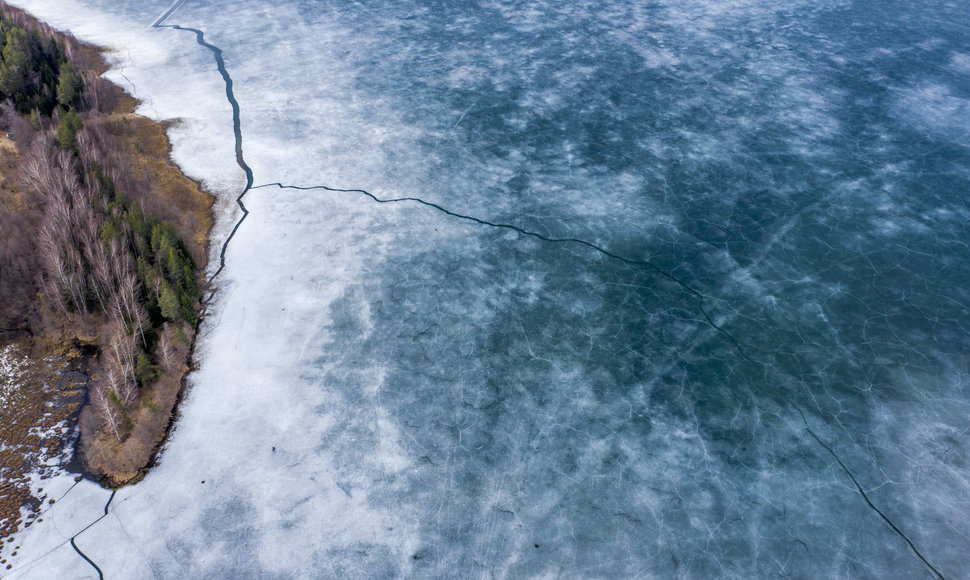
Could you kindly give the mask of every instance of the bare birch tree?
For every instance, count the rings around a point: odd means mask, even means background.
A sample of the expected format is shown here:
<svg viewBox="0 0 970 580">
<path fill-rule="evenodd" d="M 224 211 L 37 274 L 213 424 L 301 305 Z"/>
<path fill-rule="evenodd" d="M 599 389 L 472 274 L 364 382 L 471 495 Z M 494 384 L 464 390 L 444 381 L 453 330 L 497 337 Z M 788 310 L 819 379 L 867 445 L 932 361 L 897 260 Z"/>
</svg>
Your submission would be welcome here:
<svg viewBox="0 0 970 580">
<path fill-rule="evenodd" d="M 135 402 L 137 393 L 137 381 L 135 373 L 135 366 L 137 351 L 133 337 L 126 331 L 124 322 L 115 318 L 110 321 L 106 330 L 108 334 L 106 348 L 101 349 L 106 353 L 106 360 L 109 368 L 108 375 L 114 378 L 112 389 L 115 393 L 121 405 L 128 409 Z M 113 370 L 116 375 L 110 375 Z"/>
<path fill-rule="evenodd" d="M 102 423 L 110 428 L 116 436 L 119 442 L 122 440 L 118 429 L 121 417 L 120 412 L 115 404 L 111 399 L 111 392 L 107 384 L 101 383 L 95 385 L 92 390 L 92 398 L 97 416 L 101 419 Z"/>
<path fill-rule="evenodd" d="M 166 323 L 161 330 L 156 349 L 158 359 L 162 364 L 162 369 L 169 373 L 176 371 L 178 363 L 177 349 L 173 341 L 174 327 L 173 323 Z"/>
</svg>

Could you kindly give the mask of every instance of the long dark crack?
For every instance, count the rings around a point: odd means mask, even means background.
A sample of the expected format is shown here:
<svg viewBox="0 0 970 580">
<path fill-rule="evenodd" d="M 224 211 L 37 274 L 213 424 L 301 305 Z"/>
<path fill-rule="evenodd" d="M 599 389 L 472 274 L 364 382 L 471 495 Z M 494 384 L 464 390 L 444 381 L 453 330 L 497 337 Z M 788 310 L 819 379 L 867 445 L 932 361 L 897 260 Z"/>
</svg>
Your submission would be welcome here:
<svg viewBox="0 0 970 580">
<path fill-rule="evenodd" d="M 9 571 L 16 572 L 34 565 L 48 556 L 66 544 L 70 543 L 75 552 L 91 565 L 98 573 L 100 578 L 103 580 L 103 573 L 97 564 L 81 551 L 75 541 L 78 536 L 95 525 L 109 515 L 109 508 L 118 490 L 113 490 L 106 503 L 103 509 L 103 514 L 69 538 L 51 548 L 47 551 L 29 562 Z M 72 490 L 73 490 L 79 482 L 75 482 L 61 497 L 58 501 L 59 503 Z"/>
<path fill-rule="evenodd" d="M 84 527 L 81 531 L 71 536 L 71 546 L 74 550 L 80 556 L 98 572 L 98 578 L 104 580 L 104 574 L 94 561 L 78 548 L 74 540 L 93 526 L 108 516 L 108 508 L 111 507 L 111 502 L 114 501 L 115 495 L 119 491 L 116 489 L 111 491 L 111 495 L 108 500 L 104 505 L 104 512 L 100 517 Z"/>
<path fill-rule="evenodd" d="M 224 81 L 227 100 L 231 104 L 236 164 L 244 171 L 246 178 L 246 185 L 236 198 L 236 202 L 242 211 L 242 215 L 236 223 L 222 245 L 219 256 L 220 262 L 218 269 L 209 277 L 208 284 L 210 293 L 205 302 L 209 301 L 213 294 L 211 285 L 213 281 L 225 268 L 226 256 L 229 244 L 244 221 L 250 213 L 243 202 L 243 198 L 252 187 L 254 182 L 253 172 L 246 162 L 243 154 L 240 107 L 234 95 L 233 88 L 233 81 L 227 70 L 221 49 L 205 40 L 204 32 L 199 29 L 177 25 L 168 25 L 162 24 L 183 2 L 176 2 L 151 27 L 156 28 L 167 28 L 194 33 L 198 44 L 208 50 L 213 54 L 218 70 Z"/>
<path fill-rule="evenodd" d="M 92 560 L 83 552 L 80 549 L 75 542 L 75 538 L 72 537 L 70 540 L 70 544 L 75 551 L 97 571 L 100 580 L 104 580 L 104 576 L 103 572 L 97 564 Z"/>
<path fill-rule="evenodd" d="M 912 551 L 932 573 L 936 577 L 941 580 L 946 580 L 942 573 L 926 559 L 914 543 L 886 514 L 875 505 L 852 472 L 832 447 L 823 441 L 811 428 L 803 411 L 797 405 L 793 406 L 800 414 L 807 430 L 814 440 L 830 454 L 849 478 L 869 508 L 875 512 L 890 528 L 896 534 L 903 539 Z"/>
<path fill-rule="evenodd" d="M 666 270 L 650 261 L 623 256 L 591 242 L 578 238 L 566 238 L 552 237 L 511 224 L 491 221 L 452 211 L 438 204 L 416 197 L 380 198 L 366 190 L 336 188 L 324 185 L 306 186 L 287 185 L 277 182 L 251 186 L 250 190 L 276 186 L 281 189 L 290 189 L 303 191 L 320 190 L 337 193 L 349 193 L 362 195 L 379 204 L 412 202 L 433 209 L 448 216 L 489 227 L 513 231 L 523 236 L 532 237 L 548 243 L 580 245 L 613 259 L 632 266 L 644 267 L 673 282 L 698 300 L 698 308 L 708 325 L 731 341 L 736 347 L 743 358 L 749 362 L 753 362 L 745 353 L 743 347 L 748 346 L 715 322 L 704 306 L 704 301 L 712 299 Z"/>
<path fill-rule="evenodd" d="M 552 244 L 570 244 L 585 247 L 611 259 L 630 265 L 645 268 L 672 282 L 698 301 L 698 309 L 709 326 L 730 340 L 736 347 L 741 357 L 750 362 L 755 362 L 746 355 L 743 347 L 751 347 L 738 339 L 716 322 L 705 307 L 705 301 L 715 300 L 651 261 L 624 256 L 591 242 L 578 238 L 549 236 L 511 224 L 491 221 L 455 212 L 433 202 L 415 197 L 380 198 L 366 190 L 337 188 L 324 185 L 305 186 L 287 185 L 277 182 L 255 186 L 253 172 L 246 162 L 243 154 L 240 107 L 233 90 L 233 81 L 226 67 L 222 49 L 206 41 L 203 30 L 177 25 L 163 24 L 186 0 L 177 0 L 152 24 L 151 28 L 166 28 L 194 33 L 198 44 L 211 52 L 224 83 L 227 100 L 231 104 L 236 164 L 245 172 L 246 184 L 235 200 L 243 213 L 221 245 L 219 266 L 209 279 L 209 302 L 214 292 L 211 283 L 225 269 L 228 246 L 249 213 L 242 199 L 252 189 L 273 187 L 305 191 L 314 190 L 361 195 L 379 204 L 398 203 L 413 203 L 432 209 L 450 217 L 475 223 L 483 226 L 511 231 Z M 943 574 L 927 560 L 910 538 L 880 509 L 875 505 L 852 472 L 831 446 L 824 442 L 809 426 L 803 412 L 796 407 L 805 422 L 806 429 L 815 441 L 830 454 L 852 482 L 868 507 L 878 515 L 909 547 L 935 577 L 945 580 Z M 33 562 L 34 563 L 67 543 L 87 562 L 95 569 L 102 580 L 104 575 L 100 567 L 76 545 L 76 538 L 108 516 L 116 491 L 113 491 L 105 505 L 103 514 L 72 536 Z M 670 553 L 676 565 L 678 560 Z"/>
<path fill-rule="evenodd" d="M 703 303 L 712 299 L 651 261 L 625 257 L 593 243 L 579 238 L 559 238 L 548 236 L 510 224 L 498 223 L 451 211 L 435 203 L 414 197 L 382 199 L 363 189 L 342 189 L 323 185 L 303 187 L 274 182 L 257 186 L 260 188 L 274 186 L 284 189 L 309 190 L 322 190 L 341 193 L 354 193 L 364 195 L 378 203 L 414 202 L 433 209 L 452 217 L 490 227 L 509 230 L 550 243 L 563 244 L 574 244 L 584 246 L 610 258 L 631 265 L 647 268 L 673 282 L 698 300 L 698 309 L 709 326 L 727 338 L 734 344 L 742 358 L 753 363 L 743 348 L 748 346 L 715 322 Z M 232 107 L 236 162 L 246 175 L 246 185 L 235 200 L 243 213 L 223 243 L 220 252 L 220 265 L 209 279 L 210 291 L 212 282 L 225 268 L 226 254 L 230 242 L 249 213 L 242 200 L 248 191 L 254 188 L 253 172 L 246 162 L 243 155 L 240 106 L 233 93 L 233 81 L 226 67 L 221 49 L 205 40 L 204 32 L 195 28 L 164 24 L 168 17 L 183 4 L 185 0 L 176 0 L 162 16 L 152 24 L 152 28 L 168 28 L 193 32 L 199 45 L 203 46 L 213 54 L 219 72 L 225 83 L 227 99 Z M 206 301 L 213 296 L 211 291 Z"/>
<path fill-rule="evenodd" d="M 100 580 L 104 579 L 103 572 L 98 565 L 81 550 L 77 545 L 75 541 L 80 534 L 89 529 L 109 515 L 109 508 L 118 490 L 113 490 L 104 507 L 103 514 L 74 535 L 70 539 L 70 544 L 77 554 L 78 554 L 96 570 L 99 576 Z"/>
<path fill-rule="evenodd" d="M 379 204 L 398 203 L 415 203 L 432 209 L 450 217 L 471 222 L 488 227 L 507 230 L 551 244 L 570 244 L 585 247 L 609 258 L 629 265 L 646 268 L 674 283 L 698 301 L 698 309 L 709 326 L 730 340 L 744 359 L 753 362 L 744 352 L 745 344 L 717 323 L 705 307 L 704 302 L 714 300 L 652 261 L 624 256 L 581 238 L 549 236 L 511 224 L 492 221 L 452 211 L 438 204 L 416 197 L 380 198 L 366 190 L 337 188 L 325 185 L 304 186 L 288 185 L 277 182 L 255 186 L 253 172 L 246 162 L 243 154 L 240 107 L 233 91 L 233 81 L 226 67 L 222 49 L 206 41 L 203 31 L 195 28 L 164 24 L 165 20 L 183 4 L 185 0 L 176 0 L 160 18 L 152 24 L 152 28 L 166 28 L 194 33 L 198 44 L 211 52 L 225 84 L 226 96 L 232 108 L 232 116 L 236 162 L 246 175 L 246 185 L 235 200 L 243 213 L 223 243 L 219 253 L 220 263 L 218 268 L 209 279 L 210 289 L 212 281 L 225 269 L 228 246 L 249 212 L 242 200 L 249 190 L 270 187 L 305 191 L 314 190 L 362 195 Z M 805 423 L 809 434 L 825 449 L 829 452 L 853 483 L 867 505 L 881 517 L 891 529 L 905 541 L 916 555 L 937 578 L 944 579 L 943 575 L 925 558 L 915 545 L 870 499 L 853 474 L 833 449 L 823 441 Z M 115 495 L 113 492 L 105 507 L 104 514 L 72 537 L 70 542 L 75 551 L 93 567 L 103 580 L 103 574 L 98 565 L 82 552 L 75 543 L 75 538 L 108 515 L 108 508 Z"/>
</svg>

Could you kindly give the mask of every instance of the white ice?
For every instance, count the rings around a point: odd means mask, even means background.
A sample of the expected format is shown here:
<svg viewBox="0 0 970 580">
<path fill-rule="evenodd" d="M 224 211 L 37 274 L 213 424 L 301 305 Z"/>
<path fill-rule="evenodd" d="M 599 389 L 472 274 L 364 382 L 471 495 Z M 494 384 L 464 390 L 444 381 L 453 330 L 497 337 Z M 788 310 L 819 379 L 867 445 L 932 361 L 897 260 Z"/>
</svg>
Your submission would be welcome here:
<svg viewBox="0 0 970 580">
<path fill-rule="evenodd" d="M 853 104 L 847 88 L 825 85 L 849 57 L 831 37 L 805 35 L 805 24 L 838 10 L 838 3 L 683 2 L 597 14 L 566 3 L 495 3 L 480 11 L 407 4 L 330 9 L 314 3 L 17 1 L 46 20 L 111 49 L 113 79 L 142 99 L 141 114 L 177 122 L 171 131 L 174 161 L 218 196 L 215 252 L 239 216 L 232 201 L 245 182 L 234 156 L 230 106 L 211 54 L 189 32 L 148 26 L 174 6 L 164 23 L 203 28 L 208 42 L 221 47 L 242 113 L 243 150 L 257 185 L 273 183 L 367 190 L 382 199 L 420 197 L 459 214 L 529 229 L 546 237 L 576 237 L 618 252 L 626 262 L 583 244 L 553 242 L 457 217 L 413 201 L 379 204 L 362 192 L 257 188 L 244 197 L 250 214 L 233 240 L 201 333 L 182 413 L 157 467 L 141 483 L 118 491 L 106 517 L 76 537 L 78 546 L 110 577 L 695 576 L 923 574 L 927 569 L 864 501 L 847 475 L 808 430 L 833 445 L 880 504 L 937 560 L 956 570 L 962 556 L 932 543 L 933 531 L 965 539 L 968 527 L 940 506 L 964 508 L 967 479 L 948 447 L 962 450 L 956 410 L 965 409 L 966 373 L 947 347 L 967 338 L 940 320 L 912 320 L 913 313 L 957 308 L 967 296 L 952 288 L 945 303 L 920 269 L 928 232 L 913 215 L 934 215 L 942 239 L 957 213 L 894 206 L 897 158 L 864 166 L 865 176 L 842 175 L 841 158 L 854 151 L 842 108 Z M 11 578 L 73 577 L 94 573 L 64 542 L 101 516 L 109 493 L 85 481 L 23 534 Z M 942 86 L 897 91 L 897 104 L 936 132 L 967 106 Z M 610 67 L 651 79 L 617 101 L 660 103 L 642 117 L 589 89 L 587 81 Z M 602 29 L 611 43 L 597 58 L 617 58 L 597 70 L 581 53 Z M 635 151 L 625 167 L 611 157 L 583 163 L 590 142 L 616 154 Z M 913 348 L 924 323 L 957 337 Z M 912 361 L 952 366 L 946 379 L 914 373 Z M 602 115 L 603 132 L 580 136 L 585 116 Z M 451 37 L 431 49 L 422 36 L 436 26 Z M 572 60 L 562 67 L 543 41 L 562 48 Z M 591 27 L 587 34 L 557 34 L 575 21 Z M 668 276 L 642 265 L 644 259 L 663 260 Z M 773 147 L 748 146 L 775 131 Z M 916 405 L 926 424 L 905 416 Z M 520 39 L 552 31 L 541 43 Z"/>
</svg>

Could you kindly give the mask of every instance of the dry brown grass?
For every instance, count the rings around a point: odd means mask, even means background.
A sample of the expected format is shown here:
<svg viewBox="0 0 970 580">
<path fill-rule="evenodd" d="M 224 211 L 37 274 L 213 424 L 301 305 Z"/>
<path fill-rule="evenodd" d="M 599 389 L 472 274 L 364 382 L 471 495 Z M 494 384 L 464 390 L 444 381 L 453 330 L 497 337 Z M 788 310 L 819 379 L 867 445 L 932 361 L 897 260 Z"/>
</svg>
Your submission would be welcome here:
<svg viewBox="0 0 970 580">
<path fill-rule="evenodd" d="M 77 365 L 77 351 L 65 350 L 54 353 L 39 351 L 27 340 L 11 345 L 11 355 L 23 365 L 16 387 L 6 393 L 5 401 L 0 406 L 0 439 L 4 444 L 0 449 L 0 557 L 9 556 L 17 548 L 3 541 L 22 526 L 28 526 L 40 516 L 44 507 L 52 502 L 42 488 L 33 496 L 29 486 L 30 475 L 39 473 L 40 479 L 47 479 L 55 470 L 46 464 L 61 455 L 73 429 L 72 420 L 83 400 L 84 388 L 83 376 L 66 372 Z M 60 424 L 67 430 L 56 429 Z"/>
<path fill-rule="evenodd" d="M 119 105 L 112 114 L 96 118 L 94 122 L 103 124 L 109 133 L 122 139 L 127 159 L 127 165 L 133 177 L 148 190 L 139 192 L 138 198 L 148 211 L 160 218 L 172 223 L 188 246 L 199 266 L 205 266 L 208 235 L 213 223 L 212 211 L 213 197 L 202 190 L 199 184 L 185 176 L 171 160 L 171 146 L 166 133 L 166 126 L 149 120 L 134 113 L 137 101 L 117 88 Z"/>
</svg>

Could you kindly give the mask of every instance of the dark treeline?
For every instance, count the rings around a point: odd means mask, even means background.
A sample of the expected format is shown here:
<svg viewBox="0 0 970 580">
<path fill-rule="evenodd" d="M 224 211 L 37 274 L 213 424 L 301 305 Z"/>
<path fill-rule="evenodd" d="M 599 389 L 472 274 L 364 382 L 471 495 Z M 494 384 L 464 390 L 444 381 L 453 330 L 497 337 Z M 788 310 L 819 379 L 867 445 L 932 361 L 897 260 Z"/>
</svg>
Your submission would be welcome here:
<svg viewBox="0 0 970 580">
<path fill-rule="evenodd" d="M 0 22 L 0 95 L 3 99 L 12 101 L 20 113 L 28 114 L 35 110 L 44 115 L 50 115 L 58 104 L 69 107 L 75 105 L 80 92 L 81 79 L 68 60 L 64 44 L 38 30 L 29 31 L 3 18 Z"/>
<path fill-rule="evenodd" d="M 0 100 L 13 104 L 19 113 L 32 116 L 35 122 L 41 117 L 50 117 L 59 107 L 66 110 L 92 104 L 104 111 L 98 100 L 105 95 L 104 80 L 97 84 L 90 73 L 86 79 L 78 70 L 78 64 L 83 70 L 93 68 L 76 45 L 57 38 L 49 28 L 27 21 L 20 13 L 11 11 L 0 16 Z M 96 89 L 87 93 L 87 104 L 83 98 L 85 88 Z"/>
<path fill-rule="evenodd" d="M 34 333 L 46 326 L 70 327 L 99 349 L 101 376 L 89 395 L 102 425 L 120 441 L 132 432 L 134 418 L 145 390 L 164 373 L 177 373 L 194 325 L 200 297 L 199 269 L 176 227 L 146 208 L 145 184 L 131 174 L 129 154 L 116 125 L 105 121 L 102 113 L 110 112 L 116 102 L 100 77 L 94 75 L 81 47 L 48 34 L 41 28 L 28 29 L 3 16 L 0 20 L 0 89 L 2 121 L 20 154 L 17 185 L 3 192 L 0 218 L 4 246 L 0 250 L 0 295 L 4 295 L 0 325 L 23 325 Z"/>
</svg>

